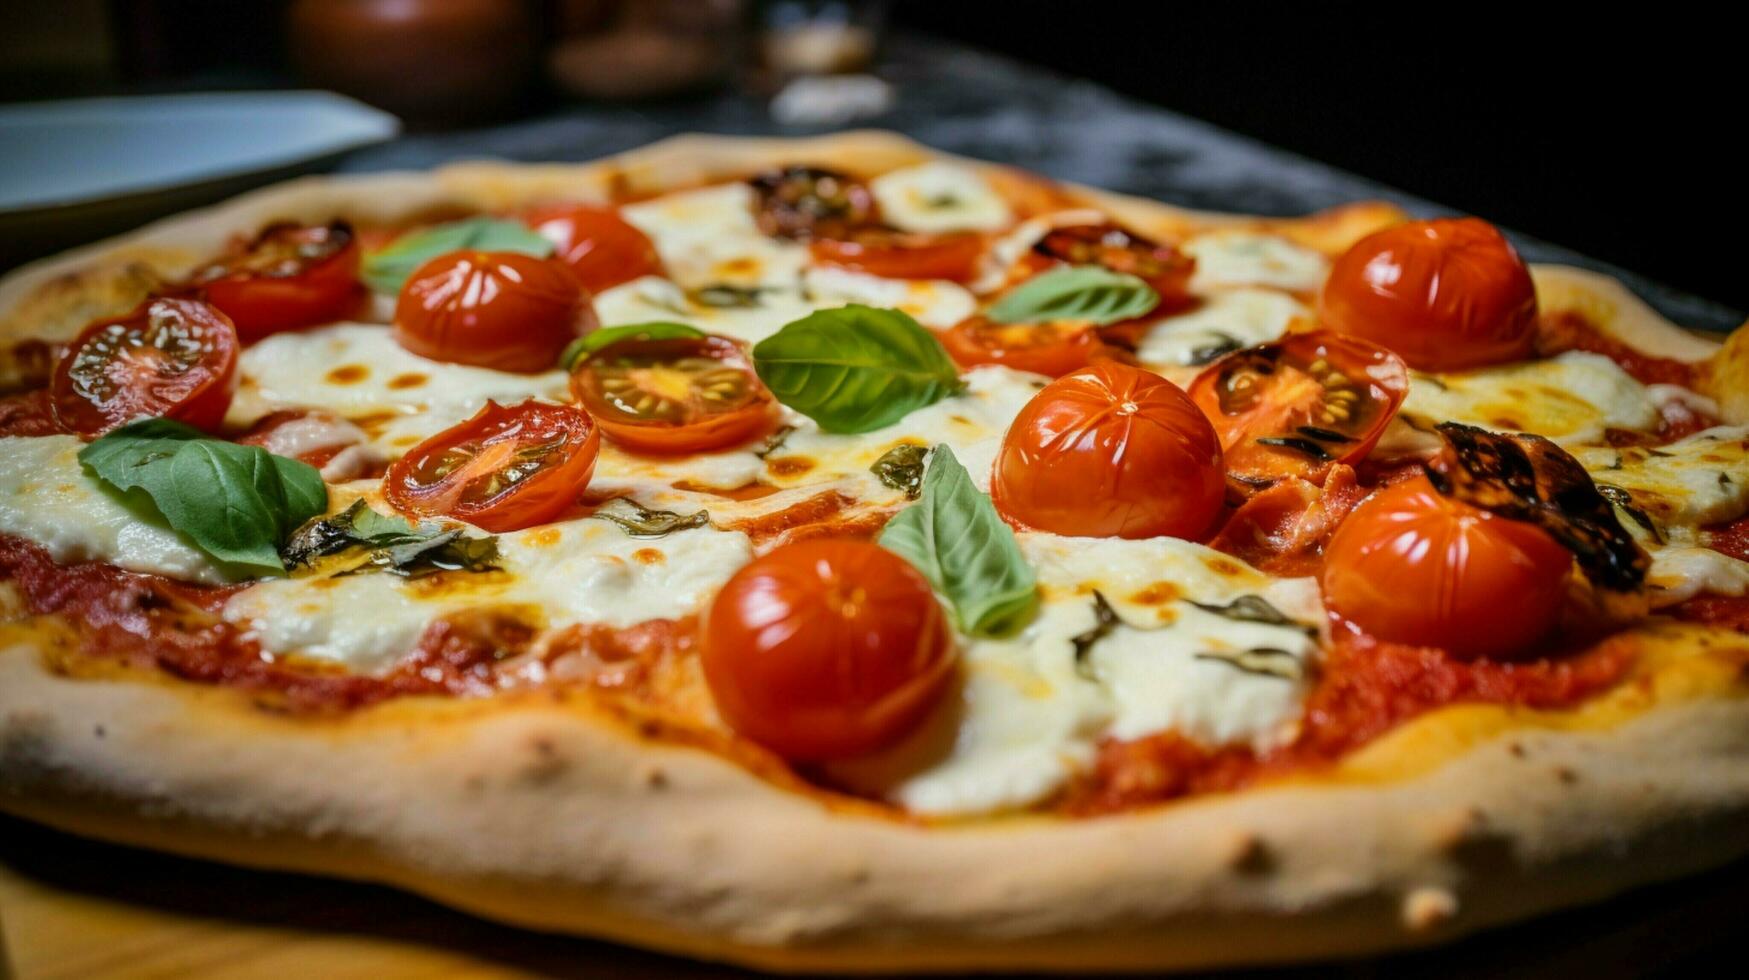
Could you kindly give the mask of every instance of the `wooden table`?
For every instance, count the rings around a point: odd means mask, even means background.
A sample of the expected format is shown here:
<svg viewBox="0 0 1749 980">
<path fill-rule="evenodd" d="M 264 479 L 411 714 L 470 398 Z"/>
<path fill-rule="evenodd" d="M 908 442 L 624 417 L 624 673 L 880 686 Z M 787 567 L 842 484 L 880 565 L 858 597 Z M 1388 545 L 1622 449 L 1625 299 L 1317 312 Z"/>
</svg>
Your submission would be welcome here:
<svg viewBox="0 0 1749 980">
<path fill-rule="evenodd" d="M 687 980 L 748 974 L 595 942 L 531 933 L 478 920 L 388 888 L 248 871 L 84 841 L 18 821 L 0 818 L 0 942 L 18 980 L 71 980 L 90 977 L 264 978 L 293 977 L 327 980 L 425 978 L 617 977 L 632 980 Z M 1311 969 L 1251 974 L 1272 980 L 1313 976 L 1510 978 L 1692 976 L 1716 972 L 1714 956 L 1738 960 L 1749 901 L 1749 862 L 1706 875 L 1650 888 L 1601 906 L 1573 911 L 1415 954 Z"/>
</svg>

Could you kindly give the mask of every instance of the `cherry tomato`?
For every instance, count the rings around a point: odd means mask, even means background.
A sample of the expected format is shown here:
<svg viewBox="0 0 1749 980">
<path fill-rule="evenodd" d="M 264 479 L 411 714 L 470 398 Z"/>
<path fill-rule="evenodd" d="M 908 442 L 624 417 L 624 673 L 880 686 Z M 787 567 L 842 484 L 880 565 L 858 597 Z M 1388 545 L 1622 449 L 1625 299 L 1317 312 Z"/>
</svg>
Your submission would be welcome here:
<svg viewBox="0 0 1749 980">
<path fill-rule="evenodd" d="M 904 559 L 868 541 L 820 538 L 782 546 L 740 569 L 724 586 L 707 611 L 702 624 L 700 655 L 705 678 L 723 718 L 739 733 L 794 761 L 817 761 L 861 755 L 892 744 L 914 729 L 944 693 L 956 659 L 949 624 L 926 579 Z"/>
<path fill-rule="evenodd" d="M 571 375 L 571 389 L 612 442 L 637 451 L 660 453 L 702 452 L 744 443 L 769 429 L 775 417 L 774 399 L 759 379 L 741 346 L 722 336 L 657 339 L 629 339 L 610 344 L 579 362 Z"/>
<path fill-rule="evenodd" d="M 1137 538 L 1160 536 L 1199 538 L 1209 531 L 1222 511 L 1224 496 L 1221 448 L 1212 426 L 1185 393 L 1158 375 L 1120 362 L 1101 361 L 1051 382 L 1023 407 L 1008 430 L 995 462 L 991 494 L 999 510 L 1013 522 L 1062 535 Z"/>
<path fill-rule="evenodd" d="M 66 429 L 91 438 L 141 417 L 169 417 L 207 431 L 217 431 L 236 391 L 238 338 L 234 326 L 224 314 L 205 302 L 187 299 L 152 299 L 123 318 L 92 323 L 75 339 L 57 365 L 51 381 L 51 402 L 56 421 Z"/>
<path fill-rule="evenodd" d="M 803 166 L 791 166 L 761 173 L 749 181 L 756 195 L 755 221 L 765 234 L 783 238 L 806 240 L 817 237 L 844 239 L 853 231 L 876 223 L 876 206 L 872 193 L 864 183 L 846 174 L 828 169 Z"/>
<path fill-rule="evenodd" d="M 1051 322 L 1031 324 L 1000 324 L 975 315 L 938 336 L 957 363 L 967 367 L 990 364 L 1057 377 L 1086 366 L 1102 346 L 1099 332 L 1083 322 Z"/>
<path fill-rule="evenodd" d="M 847 239 L 816 238 L 811 244 L 811 254 L 816 261 L 883 277 L 905 279 L 941 279 L 959 281 L 970 279 L 984 250 L 984 237 L 974 233 L 934 235 L 896 232 L 886 229 L 871 228 L 855 232 Z"/>
<path fill-rule="evenodd" d="M 1440 494 L 1423 475 L 1380 490 L 1357 507 L 1327 545 L 1322 583 L 1328 610 L 1362 631 L 1381 640 L 1441 648 L 1461 658 L 1504 657 L 1523 649 L 1547 633 L 1558 620 L 1573 556 L 1540 527 L 1501 517 Z"/>
<path fill-rule="evenodd" d="M 289 223 L 273 224 L 256 237 L 193 275 L 192 284 L 204 290 L 206 300 L 232 319 L 241 340 L 248 343 L 279 331 L 298 329 L 342 318 L 360 298 L 359 272 L 361 249 L 349 225 L 340 221 L 323 226 L 305 226 Z"/>
<path fill-rule="evenodd" d="M 562 264 L 518 253 L 462 251 L 435 257 L 417 269 L 404 285 L 396 307 L 394 325 L 396 339 L 405 349 L 430 359 L 530 374 L 554 368 L 566 345 L 595 328 L 597 322 L 588 298 L 574 276 Z"/>
<path fill-rule="evenodd" d="M 1159 294 L 1161 308 L 1179 305 L 1188 295 L 1188 283 L 1195 269 L 1195 259 L 1180 252 L 1172 246 L 1159 244 L 1112 224 L 1066 226 L 1051 230 L 1033 247 L 1036 254 L 1076 265 L 1098 264 L 1115 271 L 1134 275 L 1147 281 Z"/>
<path fill-rule="evenodd" d="M 1220 437 L 1228 473 L 1255 481 L 1294 476 L 1317 482 L 1334 463 L 1355 464 L 1371 451 L 1408 393 L 1407 368 L 1395 354 L 1364 340 L 1320 329 L 1229 354 L 1203 370 L 1188 388 L 1192 399 L 1210 419 Z"/>
<path fill-rule="evenodd" d="M 1524 359 L 1533 353 L 1537 308 L 1536 293 L 1527 268 L 1509 242 L 1491 224 L 1473 217 L 1412 222 L 1388 228 L 1360 240 L 1335 262 L 1321 293 L 1320 316 L 1325 325 L 1342 333 L 1362 337 L 1396 351 L 1411 367 L 1430 371 L 1459 370 Z"/>
<path fill-rule="evenodd" d="M 662 265 L 655 247 L 646 235 L 611 209 L 581 205 L 565 205 L 536 210 L 527 216 L 527 223 L 556 246 L 557 258 L 566 264 L 585 288 L 596 293 L 644 276 L 662 274 Z"/>
<path fill-rule="evenodd" d="M 507 407 L 490 401 L 478 414 L 421 442 L 390 467 L 385 478 L 385 495 L 390 504 L 405 513 L 421 516 L 449 516 L 500 534 L 551 521 L 573 504 L 586 488 L 595 466 L 601 436 L 588 414 L 574 407 L 530 401 Z"/>
</svg>

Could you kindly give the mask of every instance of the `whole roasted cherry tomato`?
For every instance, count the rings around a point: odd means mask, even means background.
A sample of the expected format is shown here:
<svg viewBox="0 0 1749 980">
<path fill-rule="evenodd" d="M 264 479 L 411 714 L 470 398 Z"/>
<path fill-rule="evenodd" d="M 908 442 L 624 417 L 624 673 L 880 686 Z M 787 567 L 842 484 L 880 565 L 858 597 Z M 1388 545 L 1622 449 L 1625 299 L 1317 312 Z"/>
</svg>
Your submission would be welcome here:
<svg viewBox="0 0 1749 980">
<path fill-rule="evenodd" d="M 596 464 L 600 434 L 589 415 L 575 407 L 530 401 L 507 407 L 490 402 L 476 415 L 421 442 L 390 467 L 384 481 L 386 500 L 401 512 L 418 516 L 449 516 L 501 534 L 554 520 L 584 492 Z"/>
<path fill-rule="evenodd" d="M 418 268 L 403 287 L 394 313 L 395 339 L 407 350 L 431 359 L 529 374 L 554 368 L 567 344 L 598 325 L 590 301 L 575 277 L 560 263 L 519 253 L 462 251 L 437 256 Z"/>
<path fill-rule="evenodd" d="M 644 233 L 623 219 L 611 208 L 582 205 L 562 205 L 535 210 L 526 217 L 528 224 L 555 245 L 557 258 L 566 264 L 584 287 L 593 294 L 641 277 L 661 274 L 662 264 L 654 245 Z"/>
<path fill-rule="evenodd" d="M 59 426 L 91 438 L 141 417 L 168 417 L 211 432 L 219 428 L 237 387 L 238 336 L 228 317 L 207 303 L 188 299 L 152 299 L 123 318 L 94 322 L 78 335 L 57 365 L 51 381 L 51 404 Z"/>
<path fill-rule="evenodd" d="M 1440 494 L 1423 475 L 1385 488 L 1357 506 L 1327 545 L 1322 583 L 1328 610 L 1364 633 L 1385 641 L 1441 648 L 1462 658 L 1510 656 L 1546 634 L 1556 624 L 1573 562 L 1572 555 L 1543 530 L 1531 524 L 1504 518 Z"/>
<path fill-rule="evenodd" d="M 793 761 L 817 761 L 862 755 L 898 741 L 917 726 L 944 693 L 955 662 L 955 649 L 947 620 L 927 580 L 903 558 L 872 543 L 850 539 L 817 539 L 781 546 L 734 573 L 703 617 L 700 654 L 705 678 L 721 714 L 734 730 Z"/>
<path fill-rule="evenodd" d="M 1201 371 L 1188 390 L 1220 436 L 1227 472 L 1253 481 L 1295 476 L 1318 482 L 1333 463 L 1356 463 L 1371 451 L 1406 396 L 1409 383 L 1406 366 L 1395 354 L 1364 340 L 1324 331 L 1289 335 L 1277 341 L 1234 352 Z"/>
<path fill-rule="evenodd" d="M 630 339 L 612 343 L 577 363 L 571 377 L 571 389 L 613 443 L 638 451 L 658 453 L 704 452 L 744 443 L 772 427 L 776 405 L 740 345 L 722 336 L 657 339 Z"/>
<path fill-rule="evenodd" d="M 1410 222 L 1377 232 L 1356 243 L 1334 263 L 1320 297 L 1320 318 L 1331 329 L 1370 340 L 1396 352 L 1413 368 L 1434 371 L 1460 370 L 1523 359 L 1533 354 L 1537 309 L 1536 294 L 1527 267 L 1495 226 L 1474 217 Z"/>
<path fill-rule="evenodd" d="M 1063 377 L 1042 389 L 1017 415 L 1004 439 L 995 462 L 991 493 L 998 509 L 1013 522 L 1062 535 L 1137 538 L 1160 536 L 1199 538 L 1209 531 L 1222 510 L 1225 492 L 1220 444 L 1206 417 L 1180 389 L 1153 373 L 1115 361 L 1101 361 Z"/>
<path fill-rule="evenodd" d="M 756 194 L 755 221 L 764 234 L 805 241 L 817 237 L 845 239 L 854 231 L 877 223 L 875 200 L 866 184 L 844 173 L 817 167 L 791 166 L 761 173 L 748 181 Z"/>
<path fill-rule="evenodd" d="M 1000 324 L 975 315 L 940 335 L 944 346 L 958 363 L 967 367 L 990 364 L 1057 377 L 1086 366 L 1102 346 L 1099 332 L 1083 322 L 1054 322 L 1019 324 Z"/>
<path fill-rule="evenodd" d="M 1170 246 L 1157 243 L 1112 224 L 1071 225 L 1053 229 L 1033 246 L 1035 254 L 1075 265 L 1099 264 L 1114 271 L 1132 274 L 1147 281 L 1160 296 L 1160 308 L 1179 306 L 1188 294 L 1188 283 L 1195 269 L 1195 259 Z"/>
<path fill-rule="evenodd" d="M 817 238 L 809 245 L 815 261 L 883 277 L 905 279 L 941 279 L 959 281 L 970 279 L 984 250 L 984 237 L 974 233 L 932 235 L 899 232 L 879 227 L 854 232 L 846 239 Z"/>
<path fill-rule="evenodd" d="M 256 237 L 195 273 L 190 282 L 204 291 L 206 300 L 232 319 L 241 340 L 247 343 L 279 331 L 293 330 L 335 320 L 345 315 L 362 295 L 359 281 L 360 249 L 350 226 L 342 221 L 313 227 L 287 223 L 273 224 Z"/>
</svg>

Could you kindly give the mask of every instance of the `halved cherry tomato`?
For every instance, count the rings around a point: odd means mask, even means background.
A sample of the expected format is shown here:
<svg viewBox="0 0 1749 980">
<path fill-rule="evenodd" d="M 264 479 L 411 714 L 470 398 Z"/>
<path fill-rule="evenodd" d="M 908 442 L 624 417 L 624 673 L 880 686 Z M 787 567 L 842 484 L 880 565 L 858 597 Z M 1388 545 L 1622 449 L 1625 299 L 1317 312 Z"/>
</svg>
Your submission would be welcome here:
<svg viewBox="0 0 1749 980">
<path fill-rule="evenodd" d="M 73 341 L 51 378 L 51 402 L 56 421 L 66 429 L 91 438 L 141 417 L 168 417 L 207 431 L 217 431 L 236 391 L 238 338 L 230 319 L 207 303 L 188 299 L 152 299 L 123 318 L 92 323 Z"/>
<path fill-rule="evenodd" d="M 853 757 L 890 745 L 914 729 L 943 695 L 955 664 L 955 650 L 947 620 L 927 580 L 904 559 L 872 543 L 850 539 L 815 539 L 779 547 L 736 572 L 717 595 L 702 621 L 700 656 L 705 678 L 720 712 L 733 729 L 793 761 L 816 761 Z"/>
<path fill-rule="evenodd" d="M 959 281 L 970 279 L 984 250 L 984 237 L 974 233 L 932 235 L 899 232 L 882 228 L 869 228 L 854 232 L 846 239 L 816 238 L 811 244 L 811 254 L 816 261 L 878 276 L 903 279 L 941 279 Z"/>
<path fill-rule="evenodd" d="M 568 266 L 585 288 L 595 294 L 642 276 L 662 274 L 662 264 L 654 245 L 642 231 L 624 220 L 613 209 L 583 205 L 562 205 L 532 211 L 525 219 L 533 229 L 555 245 L 557 258 Z"/>
<path fill-rule="evenodd" d="M 783 238 L 806 240 L 817 237 L 844 239 L 853 231 L 876 223 L 876 202 L 866 184 L 844 173 L 818 167 L 790 166 L 761 173 L 748 181 L 756 195 L 755 221 L 765 234 Z"/>
<path fill-rule="evenodd" d="M 1371 451 L 1405 398 L 1409 387 L 1407 368 L 1394 353 L 1361 339 L 1321 329 L 1231 353 L 1203 370 L 1190 385 L 1189 393 L 1219 433 L 1228 473 L 1254 482 L 1292 476 L 1318 482 L 1334 463 L 1356 464 Z"/>
<path fill-rule="evenodd" d="M 995 462 L 991 494 L 998 509 L 1014 523 L 1063 535 L 1138 538 L 1161 536 L 1199 538 L 1209 531 L 1222 511 L 1224 492 L 1220 444 L 1211 425 L 1185 393 L 1159 375 L 1115 361 L 1100 361 L 1050 383 L 1020 410 L 1004 439 Z"/>
<path fill-rule="evenodd" d="M 1086 366 L 1103 345 L 1099 332 L 1083 322 L 1054 322 L 1023 324 L 999 324 L 980 316 L 975 316 L 938 335 L 956 362 L 966 367 L 992 364 L 1057 377 Z"/>
<path fill-rule="evenodd" d="M 358 276 L 362 252 L 349 225 L 339 221 L 323 226 L 305 226 L 289 223 L 275 224 L 193 275 L 191 283 L 205 291 L 205 299 L 232 319 L 241 340 L 248 343 L 276 332 L 302 328 L 340 318 L 357 302 L 361 292 Z"/>
<path fill-rule="evenodd" d="M 1360 631 L 1382 640 L 1440 648 L 1461 658 L 1510 656 L 1548 633 L 1558 620 L 1573 556 L 1546 532 L 1531 524 L 1504 518 L 1440 494 L 1423 475 L 1382 489 L 1355 508 L 1326 547 L 1323 592 L 1328 609 Z"/>
<path fill-rule="evenodd" d="M 588 298 L 575 277 L 560 263 L 519 253 L 463 251 L 435 257 L 417 269 L 403 287 L 394 313 L 395 339 L 409 351 L 431 359 L 529 374 L 554 368 L 567 344 L 598 325 Z"/>
<path fill-rule="evenodd" d="M 390 467 L 384 481 L 386 500 L 401 512 L 421 516 L 449 516 L 500 534 L 551 521 L 571 506 L 584 491 L 594 470 L 599 447 L 600 433 L 588 414 L 574 407 L 530 401 L 507 407 L 491 401 L 474 416 L 421 442 Z"/>
<path fill-rule="evenodd" d="M 758 377 L 742 346 L 724 337 L 706 336 L 659 339 L 630 339 L 612 343 L 577 363 L 571 377 L 571 389 L 612 442 L 633 450 L 657 453 L 703 452 L 746 442 L 769 429 L 775 417 L 773 398 Z"/>
<path fill-rule="evenodd" d="M 1320 318 L 1331 329 L 1370 340 L 1396 352 L 1413 368 L 1434 371 L 1460 370 L 1522 359 L 1533 353 L 1537 312 L 1536 293 L 1527 268 L 1506 238 L 1492 225 L 1475 217 L 1411 222 L 1379 231 L 1360 240 L 1335 262 L 1321 292 Z"/>
<path fill-rule="evenodd" d="M 1157 243 L 1112 224 L 1105 224 L 1068 226 L 1053 229 L 1033 246 L 1035 254 L 1077 265 L 1098 264 L 1114 271 L 1132 274 L 1147 281 L 1160 296 L 1160 308 L 1179 306 L 1188 295 L 1188 283 L 1195 269 L 1195 259 L 1170 246 Z"/>
</svg>

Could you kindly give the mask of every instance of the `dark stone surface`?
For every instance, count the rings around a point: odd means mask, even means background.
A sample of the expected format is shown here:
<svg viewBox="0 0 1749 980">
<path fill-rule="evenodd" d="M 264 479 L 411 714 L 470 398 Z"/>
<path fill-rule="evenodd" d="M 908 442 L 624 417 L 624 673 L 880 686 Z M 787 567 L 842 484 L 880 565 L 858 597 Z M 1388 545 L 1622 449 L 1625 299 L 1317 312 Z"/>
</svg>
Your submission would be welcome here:
<svg viewBox="0 0 1749 980">
<path fill-rule="evenodd" d="M 890 45 L 881 74 L 897 85 L 898 99 L 891 111 L 856 125 L 892 129 L 945 151 L 1019 165 L 1051 176 L 1197 208 L 1275 215 L 1298 214 L 1362 198 L 1387 198 L 1422 216 L 1449 212 L 1439 205 L 1178 114 L 1130 100 L 1092 83 L 1064 78 L 995 56 L 932 40 L 901 36 Z M 424 168 L 453 160 L 489 157 L 521 161 L 584 161 L 629 149 L 681 132 L 762 135 L 806 135 L 827 130 L 781 126 L 768 115 L 763 100 L 742 94 L 710 99 L 643 106 L 569 106 L 535 118 L 483 129 L 415 135 L 356 153 L 339 165 L 342 172 Z M 1699 329 L 1730 330 L 1745 320 L 1742 312 L 1662 285 L 1556 245 L 1517 235 L 1513 236 L 1528 260 L 1582 265 L 1616 275 L 1675 322 Z M 1499 180 L 1511 180 L 1512 161 L 1502 160 Z"/>
</svg>

